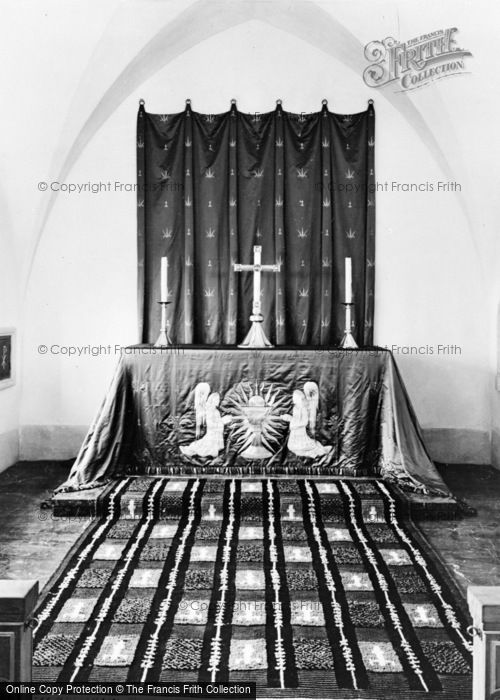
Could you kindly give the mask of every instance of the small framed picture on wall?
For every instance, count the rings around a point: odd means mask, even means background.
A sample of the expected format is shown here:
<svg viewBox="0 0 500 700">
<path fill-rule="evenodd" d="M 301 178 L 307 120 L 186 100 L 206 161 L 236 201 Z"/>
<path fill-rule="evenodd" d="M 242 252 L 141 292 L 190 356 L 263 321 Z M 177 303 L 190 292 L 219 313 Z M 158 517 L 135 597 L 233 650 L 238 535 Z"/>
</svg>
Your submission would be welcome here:
<svg viewBox="0 0 500 700">
<path fill-rule="evenodd" d="M 11 386 L 15 383 L 15 367 L 14 363 L 15 351 L 15 328 L 0 328 L 0 390 L 4 389 Z"/>
</svg>

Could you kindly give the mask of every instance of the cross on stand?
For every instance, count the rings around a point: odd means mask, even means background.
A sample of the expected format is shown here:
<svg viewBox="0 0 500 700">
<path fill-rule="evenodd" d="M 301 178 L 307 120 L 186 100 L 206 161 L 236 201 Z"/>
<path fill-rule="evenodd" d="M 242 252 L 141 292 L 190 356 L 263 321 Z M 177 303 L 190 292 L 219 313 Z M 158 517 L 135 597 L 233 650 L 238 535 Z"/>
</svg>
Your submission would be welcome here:
<svg viewBox="0 0 500 700">
<path fill-rule="evenodd" d="M 262 246 L 254 246 L 254 259 L 253 264 L 240 264 L 234 263 L 234 272 L 253 271 L 253 297 L 252 314 L 250 318 L 252 325 L 248 333 L 243 341 L 238 347 L 243 348 L 266 347 L 272 347 L 262 328 L 263 316 L 261 310 L 261 271 L 280 272 L 280 264 L 268 265 L 261 265 L 261 256 Z"/>
</svg>

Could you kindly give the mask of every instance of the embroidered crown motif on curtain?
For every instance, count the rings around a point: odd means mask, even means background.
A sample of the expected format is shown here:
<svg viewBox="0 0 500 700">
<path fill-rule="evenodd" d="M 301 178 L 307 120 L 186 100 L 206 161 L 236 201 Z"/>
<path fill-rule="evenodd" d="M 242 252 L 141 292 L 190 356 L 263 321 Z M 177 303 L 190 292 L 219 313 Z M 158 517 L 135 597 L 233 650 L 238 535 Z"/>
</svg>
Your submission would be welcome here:
<svg viewBox="0 0 500 700">
<path fill-rule="evenodd" d="M 338 345 L 344 330 L 344 258 L 352 258 L 353 280 L 353 334 L 359 346 L 373 344 L 375 229 L 374 110 L 371 103 L 366 111 L 346 116 L 330 113 L 325 104 L 319 113 L 297 114 L 284 111 L 279 103 L 274 111 L 263 114 L 240 113 L 234 104 L 229 112 L 215 115 L 195 113 L 188 104 L 182 114 L 150 114 L 140 105 L 137 123 L 138 236 L 139 317 L 141 342 L 154 343 L 159 331 L 160 257 L 168 256 L 169 334 L 175 343 L 234 345 L 248 332 L 252 301 L 252 273 L 235 273 L 233 263 L 252 263 L 254 245 L 262 245 L 262 264 L 280 263 L 280 272 L 262 275 L 262 297 L 265 334 L 276 345 Z"/>
</svg>

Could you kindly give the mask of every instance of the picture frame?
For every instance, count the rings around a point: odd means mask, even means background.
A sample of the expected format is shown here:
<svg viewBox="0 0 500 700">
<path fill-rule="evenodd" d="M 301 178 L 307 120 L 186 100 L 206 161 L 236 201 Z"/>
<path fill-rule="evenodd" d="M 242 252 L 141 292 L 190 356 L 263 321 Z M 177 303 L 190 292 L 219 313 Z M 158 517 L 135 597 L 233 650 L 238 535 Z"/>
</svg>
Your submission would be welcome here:
<svg viewBox="0 0 500 700">
<path fill-rule="evenodd" d="M 12 327 L 0 328 L 0 391 L 14 385 L 16 381 L 15 370 L 15 349 L 16 329 Z"/>
</svg>

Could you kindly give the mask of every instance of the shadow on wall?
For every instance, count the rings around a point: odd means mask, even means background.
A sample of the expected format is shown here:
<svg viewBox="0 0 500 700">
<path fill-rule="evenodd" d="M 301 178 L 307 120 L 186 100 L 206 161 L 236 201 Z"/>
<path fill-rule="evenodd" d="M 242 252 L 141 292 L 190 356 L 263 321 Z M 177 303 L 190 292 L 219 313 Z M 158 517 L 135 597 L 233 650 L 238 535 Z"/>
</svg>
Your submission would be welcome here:
<svg viewBox="0 0 500 700">
<path fill-rule="evenodd" d="M 417 416 L 423 432 L 426 446 L 433 460 L 445 463 L 480 464 L 488 465 L 492 464 L 493 439 L 489 428 L 489 416 L 485 409 L 484 397 L 488 395 L 492 381 L 491 373 L 483 366 L 460 363 L 460 371 L 457 373 L 457 363 L 460 358 L 460 347 L 456 345 L 442 346 L 423 345 L 406 347 L 398 346 L 392 347 L 394 356 L 413 404 L 420 406 Z M 456 399 L 449 404 L 446 421 L 440 421 L 436 414 L 435 395 L 452 396 Z M 471 420 L 467 427 L 448 427 L 446 423 L 457 426 L 462 415 L 471 415 Z M 428 427 L 428 421 L 440 427 Z"/>
<path fill-rule="evenodd" d="M 19 269 L 14 246 L 14 231 L 6 198 L 3 190 L 0 186 L 0 328 L 11 327 L 17 330 L 14 348 L 14 358 L 15 383 L 0 389 L 0 472 L 17 462 L 19 455 L 19 426 L 20 388 L 21 374 L 18 370 L 20 353 L 19 348 L 20 324 L 20 296 L 21 276 L 15 272 Z"/>
</svg>

